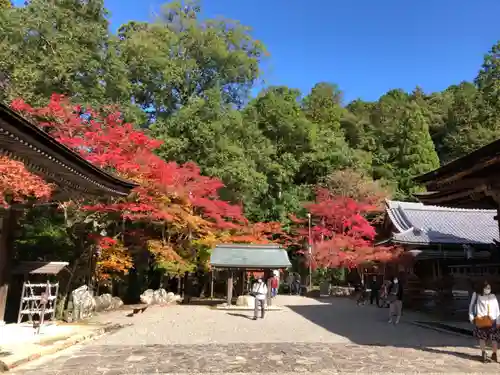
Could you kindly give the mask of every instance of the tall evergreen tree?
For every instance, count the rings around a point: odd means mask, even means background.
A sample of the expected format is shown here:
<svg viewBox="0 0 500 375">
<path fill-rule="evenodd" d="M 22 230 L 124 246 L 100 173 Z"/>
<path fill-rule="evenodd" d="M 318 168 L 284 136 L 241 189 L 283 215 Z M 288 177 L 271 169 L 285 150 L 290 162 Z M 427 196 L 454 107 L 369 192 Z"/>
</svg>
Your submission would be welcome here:
<svg viewBox="0 0 500 375">
<path fill-rule="evenodd" d="M 429 126 L 423 113 L 416 103 L 410 103 L 406 107 L 403 113 L 401 122 L 396 133 L 395 142 L 393 146 L 390 150 L 400 189 L 402 193 L 408 195 L 415 191 L 416 187 L 412 179 L 419 175 L 430 171 L 439 167 L 439 159 L 429 132 Z"/>
</svg>

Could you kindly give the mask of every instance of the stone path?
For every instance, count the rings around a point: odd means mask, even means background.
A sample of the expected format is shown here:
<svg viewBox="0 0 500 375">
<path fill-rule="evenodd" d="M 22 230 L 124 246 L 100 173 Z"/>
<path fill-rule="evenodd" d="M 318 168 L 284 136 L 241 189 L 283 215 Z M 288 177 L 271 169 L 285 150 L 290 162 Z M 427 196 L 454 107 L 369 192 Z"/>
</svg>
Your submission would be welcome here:
<svg viewBox="0 0 500 375">
<path fill-rule="evenodd" d="M 264 320 L 252 321 L 246 313 L 213 310 L 205 306 L 173 306 L 149 310 L 133 320 L 135 324 L 113 334 L 29 364 L 14 371 L 14 374 L 38 375 L 53 374 L 94 374 L 98 375 L 167 373 L 174 374 L 204 374 L 221 373 L 232 374 L 363 373 L 499 373 L 500 365 L 495 363 L 483 364 L 479 362 L 471 339 L 420 328 L 403 321 L 399 326 L 388 326 L 386 317 L 387 310 L 369 306 L 357 307 L 352 301 L 344 299 L 332 299 L 325 303 L 302 297 L 280 296 L 277 303 L 288 307 L 280 312 L 269 312 Z M 411 313 L 403 317 L 410 320 Z"/>
</svg>

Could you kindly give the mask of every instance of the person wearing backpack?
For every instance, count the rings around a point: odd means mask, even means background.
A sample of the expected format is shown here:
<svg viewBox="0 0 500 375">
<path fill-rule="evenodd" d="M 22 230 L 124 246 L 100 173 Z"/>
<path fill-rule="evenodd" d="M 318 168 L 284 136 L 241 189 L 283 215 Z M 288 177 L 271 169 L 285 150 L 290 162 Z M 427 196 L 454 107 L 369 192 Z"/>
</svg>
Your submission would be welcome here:
<svg viewBox="0 0 500 375">
<path fill-rule="evenodd" d="M 500 311 L 498 301 L 496 297 L 491 291 L 491 286 L 486 280 L 480 284 L 478 289 L 472 296 L 469 308 L 469 319 L 472 324 L 474 324 L 474 337 L 479 340 L 483 362 L 487 362 L 486 344 L 489 339 L 492 345 L 492 353 L 491 360 L 498 363 L 497 351 L 498 347 L 498 340 L 500 335 L 498 330 L 497 321 L 500 315 Z"/>
<path fill-rule="evenodd" d="M 251 295 L 255 296 L 254 315 L 253 320 L 258 320 L 258 315 L 259 309 L 261 312 L 261 318 L 263 319 L 265 315 L 265 311 L 267 295 L 268 291 L 266 284 L 260 277 L 253 286 Z"/>
</svg>

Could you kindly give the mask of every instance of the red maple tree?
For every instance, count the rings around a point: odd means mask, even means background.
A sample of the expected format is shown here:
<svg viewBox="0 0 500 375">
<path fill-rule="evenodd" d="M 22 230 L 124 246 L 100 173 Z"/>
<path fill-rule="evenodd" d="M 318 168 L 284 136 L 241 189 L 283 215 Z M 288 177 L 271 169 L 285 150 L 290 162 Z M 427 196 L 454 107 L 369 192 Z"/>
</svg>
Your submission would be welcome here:
<svg viewBox="0 0 500 375">
<path fill-rule="evenodd" d="M 377 210 L 377 207 L 369 203 L 359 202 L 349 197 L 332 195 L 330 191 L 324 188 L 318 188 L 316 196 L 316 202 L 306 204 L 305 207 L 311 215 L 312 222 L 311 233 L 312 256 L 308 261 L 314 267 L 328 268 L 341 267 L 353 268 L 371 261 L 387 261 L 393 259 L 398 250 L 389 247 L 375 246 L 374 241 L 376 233 L 375 229 L 366 218 L 367 214 Z M 308 219 L 291 218 L 299 227 L 295 230 L 296 238 L 309 239 Z"/>
<path fill-rule="evenodd" d="M 180 201 L 184 198 L 205 217 L 211 221 L 218 227 L 235 227 L 235 223 L 246 223 L 241 208 L 220 200 L 217 192 L 224 185 L 220 180 L 200 175 L 200 168 L 193 163 L 179 165 L 174 162 L 166 162 L 153 152 L 163 143 L 151 138 L 131 124 L 123 122 L 121 115 L 118 111 L 112 111 L 108 116 L 103 116 L 89 109 L 84 110 L 79 106 L 71 106 L 62 95 L 52 95 L 49 105 L 42 108 L 34 108 L 18 98 L 12 104 L 12 108 L 34 118 L 39 126 L 62 143 L 78 152 L 87 160 L 97 166 L 118 174 L 122 177 L 139 182 L 140 186 L 135 190 L 136 202 L 90 206 L 86 209 L 125 211 L 128 218 L 139 219 L 144 218 L 173 220 L 176 215 L 168 211 L 160 201 L 167 195 Z"/>
<path fill-rule="evenodd" d="M 128 198 L 101 203 L 91 203 L 80 207 L 88 211 L 99 213 L 117 221 L 145 222 L 147 226 L 142 228 L 140 237 L 128 235 L 128 242 L 134 242 L 135 247 L 139 246 L 137 239 L 156 257 L 179 264 L 186 256 L 196 259 L 192 251 L 182 251 L 185 246 L 189 247 L 196 243 L 205 246 L 219 240 L 239 240 L 243 242 L 264 242 L 269 238 L 264 226 L 249 224 L 243 214 L 241 206 L 230 204 L 219 198 L 218 191 L 224 184 L 218 179 L 201 175 L 199 167 L 193 163 L 179 165 L 174 162 L 167 162 L 156 155 L 154 151 L 161 145 L 161 141 L 151 138 L 131 124 L 124 122 L 119 112 L 112 108 L 107 108 L 107 116 L 78 106 L 72 106 L 62 95 L 53 95 L 48 106 L 41 108 L 34 108 L 18 98 L 12 104 L 13 109 L 34 120 L 42 128 L 63 144 L 71 148 L 95 165 L 139 184 Z M 111 251 L 116 261 L 115 267 L 120 273 L 129 261 L 121 247 L 98 244 L 102 249 Z M 101 268 L 109 271 L 111 263 L 107 261 Z M 132 228 L 136 235 L 138 229 Z M 187 269 L 183 266 L 178 269 Z"/>
</svg>

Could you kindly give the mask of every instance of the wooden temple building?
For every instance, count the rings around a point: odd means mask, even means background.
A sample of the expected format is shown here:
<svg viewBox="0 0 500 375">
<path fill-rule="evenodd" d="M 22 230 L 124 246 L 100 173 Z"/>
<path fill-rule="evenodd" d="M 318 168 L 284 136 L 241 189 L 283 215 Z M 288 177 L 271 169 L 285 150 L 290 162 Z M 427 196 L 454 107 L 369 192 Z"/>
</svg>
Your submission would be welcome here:
<svg viewBox="0 0 500 375">
<path fill-rule="evenodd" d="M 61 144 L 37 126 L 24 118 L 0 102 L 0 154 L 6 155 L 15 160 L 22 161 L 28 170 L 40 176 L 46 181 L 54 184 L 56 188 L 52 197 L 53 201 L 62 201 L 76 197 L 89 197 L 103 199 L 115 196 L 126 196 L 137 184 L 121 179 L 91 164 L 69 148 Z M 18 205 L 9 208 L 0 210 L 0 322 L 4 318 L 10 275 L 11 266 L 12 235 L 17 219 L 16 211 L 22 210 L 26 206 Z"/>
<path fill-rule="evenodd" d="M 414 180 L 427 188 L 427 192 L 416 195 L 419 201 L 425 204 L 451 207 L 470 208 L 483 208 L 499 210 L 500 204 L 500 139 L 479 149 L 436 170 L 423 175 Z"/>
<path fill-rule="evenodd" d="M 404 275 L 408 278 L 409 295 L 415 297 L 413 302 L 421 299 L 425 291 L 435 293 L 434 305 L 440 305 L 446 309 L 457 310 L 456 301 L 461 293 L 465 310 L 474 282 L 484 278 L 488 279 L 498 294 L 500 290 L 500 249 L 498 248 L 500 239 L 500 139 L 436 170 L 415 178 L 415 181 L 425 186 L 428 192 L 415 194 L 420 203 L 387 201 L 384 229 L 388 241 L 403 246 L 407 254 L 414 258 L 413 266 L 405 269 Z"/>
<path fill-rule="evenodd" d="M 460 208 L 488 209 L 495 213 L 494 218 L 497 228 L 493 241 L 496 246 L 493 250 L 493 256 L 488 263 L 497 263 L 498 255 L 500 251 L 498 247 L 500 239 L 500 160 L 500 140 L 496 141 L 477 150 L 436 170 L 416 178 L 416 181 L 426 186 L 427 193 L 418 194 L 417 198 L 424 204 Z M 471 220 L 462 226 L 462 231 L 469 234 L 484 231 L 484 223 Z M 494 273 L 498 274 L 499 270 L 497 266 Z M 490 272 L 483 275 L 490 276 Z"/>
<path fill-rule="evenodd" d="M 407 272 L 418 277 L 426 288 L 431 289 L 435 286 L 436 281 L 448 276 L 465 276 L 474 272 L 476 267 L 484 267 L 500 261 L 496 249 L 495 241 L 498 235 L 498 227 L 495 218 L 497 210 L 453 208 L 425 205 L 421 203 L 391 201 L 387 199 L 384 229 L 389 242 L 403 247 L 408 255 L 415 259 Z M 491 266 L 491 272 L 496 272 Z"/>
</svg>

